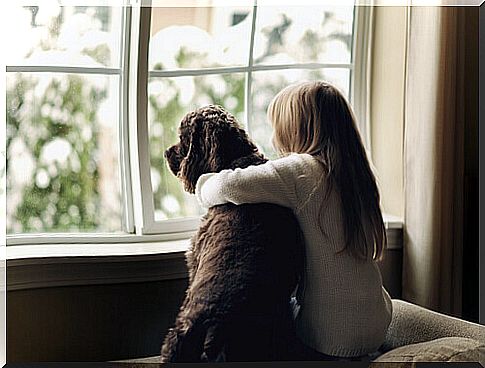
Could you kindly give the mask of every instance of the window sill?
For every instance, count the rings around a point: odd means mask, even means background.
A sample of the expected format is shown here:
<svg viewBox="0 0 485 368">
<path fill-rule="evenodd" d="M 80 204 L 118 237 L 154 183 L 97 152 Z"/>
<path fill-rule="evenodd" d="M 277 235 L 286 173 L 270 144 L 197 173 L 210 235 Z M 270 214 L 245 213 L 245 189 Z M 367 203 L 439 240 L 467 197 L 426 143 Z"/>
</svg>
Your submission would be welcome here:
<svg viewBox="0 0 485 368">
<path fill-rule="evenodd" d="M 54 244 L 20 245 L 6 247 L 7 271 L 7 291 L 53 287 L 81 285 L 92 285 L 158 281 L 179 279 L 188 277 L 185 261 L 185 253 L 189 246 L 189 239 L 168 241 L 128 243 L 82 244 Z M 388 249 L 402 249 L 402 231 L 403 223 L 399 218 L 385 215 L 385 222 L 388 238 Z"/>
<path fill-rule="evenodd" d="M 33 263 L 43 262 L 53 258 L 90 257 L 122 257 L 131 256 L 136 257 L 146 255 L 157 255 L 161 256 L 173 253 L 184 252 L 189 248 L 189 239 L 183 239 L 181 240 L 151 242 L 129 243 L 105 243 L 57 244 L 18 245 L 6 247 L 6 258 L 8 261 L 19 260 L 32 260 Z"/>
<path fill-rule="evenodd" d="M 385 214 L 383 214 L 384 223 L 387 230 L 392 229 L 402 229 L 403 227 L 403 219 L 397 216 Z"/>
<path fill-rule="evenodd" d="M 23 246 L 13 246 L 7 248 L 7 291 L 81 285 L 99 285 L 157 281 L 182 279 L 187 277 L 187 270 L 185 260 L 185 253 L 189 245 L 189 239 L 176 241 L 138 244 L 58 244 Z"/>
</svg>

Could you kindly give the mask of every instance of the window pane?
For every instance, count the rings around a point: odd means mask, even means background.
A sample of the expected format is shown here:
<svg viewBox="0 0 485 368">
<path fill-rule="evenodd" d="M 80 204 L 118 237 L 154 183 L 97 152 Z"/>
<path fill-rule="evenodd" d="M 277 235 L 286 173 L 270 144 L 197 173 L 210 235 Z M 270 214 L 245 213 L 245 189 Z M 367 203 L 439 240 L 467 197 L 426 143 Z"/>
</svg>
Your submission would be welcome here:
<svg viewBox="0 0 485 368">
<path fill-rule="evenodd" d="M 252 77 L 252 89 L 251 93 L 252 103 L 252 116 L 250 128 L 250 134 L 265 154 L 270 158 L 276 158 L 276 154 L 271 144 L 272 128 L 267 119 L 267 107 L 275 95 L 282 89 L 290 84 L 306 80 L 325 80 L 331 83 L 341 90 L 344 95 L 348 97 L 349 89 L 350 73 L 348 69 L 329 69 L 307 70 L 293 69 L 291 70 L 269 71 L 263 71 L 253 72 Z"/>
<path fill-rule="evenodd" d="M 151 34 L 149 49 L 149 70 L 168 70 L 247 65 L 249 57 L 249 49 L 252 7 L 182 7 L 178 8 L 160 7 L 152 9 Z"/>
<path fill-rule="evenodd" d="M 121 230 L 121 215 L 122 211 L 120 191 L 118 153 L 118 131 L 119 115 L 118 94 L 119 76 L 94 76 L 68 74 L 20 73 L 7 73 L 7 232 L 11 234 L 41 232 L 112 232 Z"/>
<path fill-rule="evenodd" d="M 193 77 L 188 76 L 171 78 L 151 78 L 148 85 L 149 103 L 149 130 L 150 144 L 151 178 L 154 194 L 155 220 L 159 220 L 196 215 L 203 213 L 194 196 L 186 193 L 183 189 L 182 183 L 169 171 L 168 166 L 163 157 L 164 151 L 170 146 L 178 142 L 178 127 L 183 116 L 190 111 L 208 104 L 219 104 L 235 115 L 242 125 L 244 110 L 244 95 L 245 77 L 243 73 L 234 74 L 212 75 Z"/>
<path fill-rule="evenodd" d="M 9 14 L 5 19 L 8 23 L 6 27 L 14 37 L 5 37 L 7 65 L 52 65 L 102 67 L 120 67 L 120 55 L 122 7 L 60 6 L 55 2 L 48 1 L 37 6 L 11 6 L 7 7 Z"/>
<path fill-rule="evenodd" d="M 286 64 L 311 62 L 330 63 L 351 63 L 353 13 L 353 6 L 262 6 L 258 8 L 257 14 L 254 47 L 254 64 Z"/>
</svg>

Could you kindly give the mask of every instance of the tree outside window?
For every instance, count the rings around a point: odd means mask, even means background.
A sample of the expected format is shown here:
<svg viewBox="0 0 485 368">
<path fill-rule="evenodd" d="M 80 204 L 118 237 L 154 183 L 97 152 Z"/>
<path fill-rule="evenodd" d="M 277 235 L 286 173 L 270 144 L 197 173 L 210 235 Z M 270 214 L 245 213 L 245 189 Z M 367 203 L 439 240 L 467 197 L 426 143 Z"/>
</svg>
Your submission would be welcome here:
<svg viewBox="0 0 485 368">
<path fill-rule="evenodd" d="M 120 68 L 122 25 L 121 9 L 110 7 L 62 7 L 48 4 L 34 7 L 18 7 L 13 28 L 19 37 L 8 46 L 12 51 L 9 65 L 27 66 L 24 71 L 7 73 L 7 234 L 50 232 L 120 232 L 122 214 L 119 152 L 128 148 L 119 145 L 120 104 L 119 74 L 110 71 Z M 305 79 L 325 79 L 334 83 L 348 95 L 351 75 L 353 7 L 266 7 L 258 8 L 253 40 L 251 40 L 253 7 L 191 8 L 153 8 L 149 50 L 148 108 L 149 150 L 155 221 L 201 215 L 202 211 L 193 197 L 184 192 L 180 183 L 168 169 L 162 152 L 179 138 L 177 130 L 180 120 L 188 111 L 209 103 L 222 105 L 236 116 L 266 155 L 272 159 L 276 156 L 270 144 L 271 129 L 266 118 L 266 108 L 273 96 L 286 85 Z M 184 75 L 184 70 L 202 70 L 210 68 L 237 68 L 231 71 Z M 55 70 L 66 66 L 98 69 L 96 74 Z M 52 72 L 27 71 L 29 65 L 53 67 Z M 160 76 L 155 72 L 176 71 L 176 76 Z M 312 63 L 328 64 L 320 67 L 306 67 Z M 303 67 L 286 67 L 299 64 Z"/>
</svg>

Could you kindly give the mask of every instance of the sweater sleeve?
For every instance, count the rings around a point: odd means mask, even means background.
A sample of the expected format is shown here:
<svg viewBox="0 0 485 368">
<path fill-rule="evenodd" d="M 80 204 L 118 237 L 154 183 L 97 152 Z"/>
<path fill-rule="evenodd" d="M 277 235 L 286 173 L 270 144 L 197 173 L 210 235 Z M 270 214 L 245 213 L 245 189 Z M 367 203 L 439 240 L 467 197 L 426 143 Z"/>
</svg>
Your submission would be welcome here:
<svg viewBox="0 0 485 368">
<path fill-rule="evenodd" d="M 259 203 L 263 202 L 276 204 L 295 209 L 299 203 L 300 193 L 305 190 L 304 179 L 304 168 L 300 160 L 294 154 L 286 157 L 266 162 L 265 164 L 247 167 L 243 169 L 239 168 L 232 170 L 224 170 L 218 173 L 209 173 L 201 176 L 196 185 L 196 195 L 200 204 L 206 208 L 229 202 L 236 204 L 249 203 Z"/>
</svg>

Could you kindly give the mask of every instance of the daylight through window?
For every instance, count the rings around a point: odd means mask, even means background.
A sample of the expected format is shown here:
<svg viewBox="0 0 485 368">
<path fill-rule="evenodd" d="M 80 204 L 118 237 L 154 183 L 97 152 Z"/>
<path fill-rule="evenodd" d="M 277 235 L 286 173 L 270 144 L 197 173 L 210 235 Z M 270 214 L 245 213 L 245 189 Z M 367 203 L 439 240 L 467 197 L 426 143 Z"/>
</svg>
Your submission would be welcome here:
<svg viewBox="0 0 485 368">
<path fill-rule="evenodd" d="M 103 234 L 158 234 L 195 230 L 196 220 L 203 213 L 194 196 L 184 192 L 181 184 L 169 170 L 163 157 L 164 149 L 177 142 L 179 121 L 189 111 L 207 104 L 219 104 L 235 115 L 268 158 L 276 158 L 270 142 L 271 129 L 266 117 L 267 106 L 276 93 L 288 84 L 304 80 L 326 80 L 332 82 L 350 98 L 357 72 L 354 50 L 356 30 L 356 12 L 353 6 L 310 6 L 155 7 L 150 9 L 148 18 L 128 7 L 46 5 L 11 7 L 8 27 L 15 36 L 7 40 L 7 213 L 7 233 L 10 238 L 39 233 L 99 236 Z M 138 130 L 134 134 L 127 128 L 139 125 L 133 118 L 132 109 L 146 112 L 146 141 Z M 145 65 L 129 62 L 129 56 L 144 39 L 148 49 Z M 145 72 L 147 98 L 132 95 L 127 90 L 138 84 L 134 78 Z M 135 163 L 130 152 L 136 144 L 141 153 Z M 147 168 L 146 175 L 133 169 L 144 163 Z M 151 22 L 143 33 L 143 22 Z"/>
</svg>

